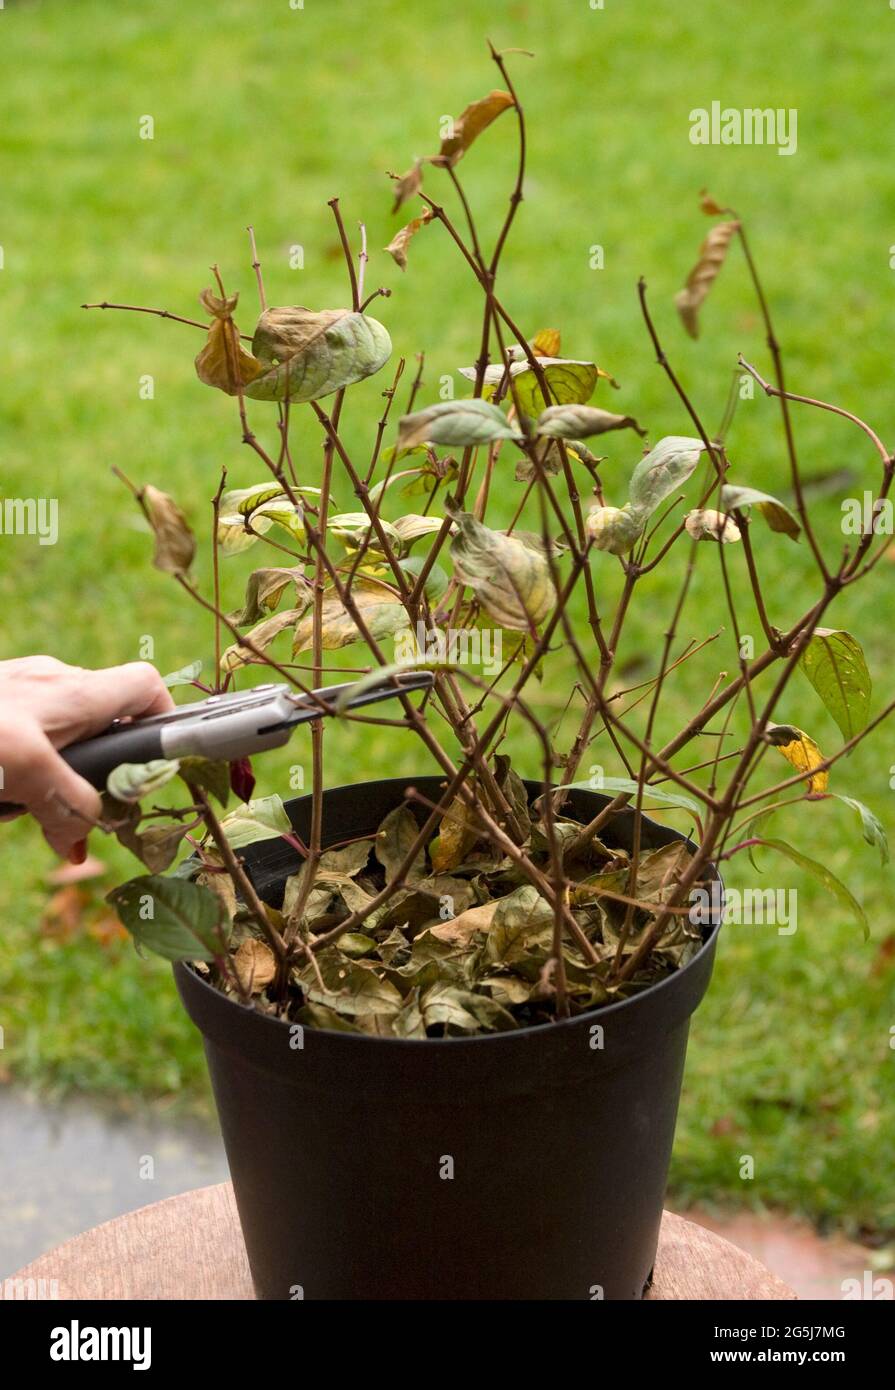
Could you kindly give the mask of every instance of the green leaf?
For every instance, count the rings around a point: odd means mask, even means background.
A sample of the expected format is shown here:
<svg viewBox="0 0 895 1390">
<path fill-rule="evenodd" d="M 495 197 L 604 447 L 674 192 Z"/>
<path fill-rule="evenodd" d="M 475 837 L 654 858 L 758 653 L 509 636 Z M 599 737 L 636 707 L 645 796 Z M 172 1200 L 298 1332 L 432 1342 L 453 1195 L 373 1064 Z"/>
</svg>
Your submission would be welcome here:
<svg viewBox="0 0 895 1390">
<path fill-rule="evenodd" d="M 164 676 L 163 681 L 169 689 L 184 685 L 193 685 L 201 676 L 203 665 L 201 661 L 197 660 L 190 664 Z"/>
<path fill-rule="evenodd" d="M 869 938 L 870 932 L 866 915 L 863 908 L 847 887 L 823 864 L 809 858 L 784 841 L 777 839 L 762 839 L 758 842 L 768 847 L 776 850 L 790 859 L 800 867 L 814 877 L 851 912 L 861 926 L 865 940 Z"/>
<path fill-rule="evenodd" d="M 482 445 L 495 440 L 516 438 L 518 433 L 496 406 L 484 400 L 475 399 L 447 401 L 432 405 L 401 418 L 396 449 L 403 450 L 424 442 L 463 447 Z"/>
<path fill-rule="evenodd" d="M 673 492 L 684 484 L 694 472 L 704 447 L 701 439 L 681 436 L 668 436 L 659 441 L 653 449 L 639 462 L 631 477 L 629 485 L 629 496 L 632 507 L 649 515 Z"/>
<path fill-rule="evenodd" d="M 346 310 L 313 311 L 299 306 L 266 309 L 259 320 L 252 343 L 253 356 L 267 369 L 246 386 L 244 395 L 256 400 L 307 402 L 321 398 L 377 372 L 391 355 L 391 339 L 383 325 L 367 315 Z"/>
<path fill-rule="evenodd" d="M 570 784 L 569 790 L 596 791 L 614 796 L 620 793 L 629 793 L 636 795 L 639 783 L 632 779 L 612 777 L 601 777 L 597 786 L 594 782 L 578 782 Z M 644 801 L 649 800 L 686 809 L 696 814 L 700 814 L 700 807 L 696 801 L 685 795 L 648 784 L 644 785 Z"/>
<path fill-rule="evenodd" d="M 798 540 L 801 528 L 797 518 L 787 506 L 771 495 L 756 489 L 725 484 L 720 491 L 720 507 L 722 511 L 731 512 L 740 508 L 755 505 L 772 531 L 786 534 L 794 540 Z"/>
<path fill-rule="evenodd" d="M 446 571 L 436 562 L 431 568 L 427 576 L 424 586 L 424 592 L 432 605 L 436 605 L 447 589 L 449 581 Z M 427 557 L 423 555 L 414 555 L 403 559 L 399 562 L 402 569 L 414 583 L 424 566 Z"/>
<path fill-rule="evenodd" d="M 839 800 L 856 811 L 861 820 L 863 837 L 870 846 L 878 848 L 880 855 L 881 862 L 884 866 L 889 862 L 890 854 L 887 834 L 880 820 L 871 809 L 858 799 L 838 793 L 831 793 Z"/>
<path fill-rule="evenodd" d="M 799 664 L 847 742 L 865 727 L 869 719 L 872 682 L 862 648 L 856 639 L 847 631 L 817 628 L 799 655 Z"/>
<path fill-rule="evenodd" d="M 237 807 L 220 822 L 231 848 L 240 848 L 254 842 L 291 832 L 292 826 L 280 797 L 276 794 L 267 797 L 254 799 Z"/>
<path fill-rule="evenodd" d="M 124 763 L 115 768 L 107 778 L 106 789 L 115 800 L 128 804 L 132 804 L 157 791 L 176 776 L 181 764 L 176 760 L 156 759 L 144 764 Z"/>
<path fill-rule="evenodd" d="M 451 513 L 458 530 L 450 545 L 456 578 L 472 589 L 483 610 L 503 628 L 528 632 L 543 622 L 553 608 L 557 597 L 547 557 L 518 538 L 504 535 L 485 526 L 468 512 Z"/>
<path fill-rule="evenodd" d="M 208 890 L 186 879 L 149 875 L 136 878 L 112 890 L 105 898 L 113 907 L 138 946 L 143 946 L 168 960 L 212 960 L 221 952 L 220 929 L 222 919 L 219 899 Z"/>
<path fill-rule="evenodd" d="M 229 763 L 225 760 L 215 760 L 200 756 L 189 756 L 180 759 L 180 774 L 184 781 L 214 795 L 222 806 L 226 805 L 230 795 Z"/>
</svg>

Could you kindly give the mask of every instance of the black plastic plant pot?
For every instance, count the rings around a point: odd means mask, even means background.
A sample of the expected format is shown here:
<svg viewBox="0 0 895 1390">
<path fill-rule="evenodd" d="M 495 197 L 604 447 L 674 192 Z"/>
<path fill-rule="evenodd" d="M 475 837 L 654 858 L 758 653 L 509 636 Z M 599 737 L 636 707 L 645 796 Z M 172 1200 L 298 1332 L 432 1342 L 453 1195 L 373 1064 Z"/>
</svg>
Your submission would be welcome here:
<svg viewBox="0 0 895 1390">
<path fill-rule="evenodd" d="M 465 1038 L 402 1040 L 297 1027 L 229 1001 L 184 964 L 174 968 L 181 999 L 203 1036 L 256 1294 L 262 1299 L 638 1300 L 649 1285 L 657 1244 L 691 1015 L 703 997 L 712 971 L 718 925 L 706 930 L 706 942 L 682 970 L 626 1000 L 560 1023 Z M 374 832 L 386 813 L 402 801 L 407 778 L 333 789 L 326 797 L 325 841 L 331 843 Z M 270 840 L 244 850 L 257 886 L 271 902 L 299 861 L 284 840 Z M 565 813 L 590 820 L 607 799 L 595 792 L 574 792 Z M 680 837 L 674 831 L 645 819 L 641 843 L 654 848 Z M 287 806 L 298 833 L 309 833 L 310 796 Z M 633 812 L 613 818 L 611 840 L 630 846 Z M 435 800 L 441 780 L 422 777 L 413 785 Z"/>
</svg>

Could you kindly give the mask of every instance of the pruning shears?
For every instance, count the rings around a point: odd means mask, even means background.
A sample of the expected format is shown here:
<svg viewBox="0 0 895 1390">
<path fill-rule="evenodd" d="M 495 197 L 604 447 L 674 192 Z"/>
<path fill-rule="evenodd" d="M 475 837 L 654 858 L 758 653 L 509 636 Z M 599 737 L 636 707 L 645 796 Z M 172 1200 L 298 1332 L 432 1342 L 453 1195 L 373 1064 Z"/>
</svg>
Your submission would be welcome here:
<svg viewBox="0 0 895 1390">
<path fill-rule="evenodd" d="M 122 763 L 145 763 L 160 759 L 171 760 L 192 756 L 231 761 L 286 744 L 297 725 L 329 715 L 334 715 L 431 687 L 434 677 L 429 670 L 412 670 L 325 687 L 305 693 L 296 692 L 287 684 L 264 683 L 246 691 L 222 693 L 159 714 L 132 721 L 116 721 L 102 733 L 59 750 L 63 761 L 98 790 L 104 790 L 109 774 Z M 0 815 L 25 809 L 13 803 L 0 803 Z"/>
</svg>

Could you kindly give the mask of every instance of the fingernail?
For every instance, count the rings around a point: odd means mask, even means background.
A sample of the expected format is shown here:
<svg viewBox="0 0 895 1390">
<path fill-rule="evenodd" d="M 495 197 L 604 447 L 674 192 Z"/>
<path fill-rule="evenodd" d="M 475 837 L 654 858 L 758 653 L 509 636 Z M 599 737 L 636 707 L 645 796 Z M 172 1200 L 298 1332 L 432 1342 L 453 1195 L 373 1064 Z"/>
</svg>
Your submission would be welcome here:
<svg viewBox="0 0 895 1390">
<path fill-rule="evenodd" d="M 70 849 L 68 853 L 68 861 L 75 865 L 79 865 L 85 862 L 87 853 L 87 843 L 86 838 L 75 843 Z"/>
</svg>

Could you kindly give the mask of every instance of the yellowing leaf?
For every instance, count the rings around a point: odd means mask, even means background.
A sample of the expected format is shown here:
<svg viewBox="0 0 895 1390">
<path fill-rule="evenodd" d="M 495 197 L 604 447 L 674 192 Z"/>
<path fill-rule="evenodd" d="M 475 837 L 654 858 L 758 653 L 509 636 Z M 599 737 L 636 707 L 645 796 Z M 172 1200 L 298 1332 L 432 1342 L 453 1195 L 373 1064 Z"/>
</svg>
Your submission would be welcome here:
<svg viewBox="0 0 895 1390">
<path fill-rule="evenodd" d="M 688 513 L 685 518 L 685 529 L 695 540 L 707 539 L 724 544 L 734 543 L 741 540 L 740 530 L 733 518 L 721 512 L 711 509 L 697 509 Z"/>
<path fill-rule="evenodd" d="M 253 340 L 253 352 L 264 370 L 247 387 L 245 394 L 252 399 L 300 402 L 315 400 L 373 374 L 381 368 L 391 354 L 391 340 L 383 325 L 367 315 L 343 309 L 314 311 L 301 306 L 271 307 L 260 316 Z"/>
<path fill-rule="evenodd" d="M 644 527 L 644 519 L 627 504 L 624 508 L 608 506 L 597 506 L 588 513 L 585 524 L 586 530 L 596 549 L 619 555 L 626 553 L 641 535 Z"/>
<path fill-rule="evenodd" d="M 552 358 L 558 357 L 561 349 L 561 335 L 558 329 L 545 329 L 537 332 L 531 340 L 531 347 L 536 356 Z"/>
<path fill-rule="evenodd" d="M 403 605 L 392 590 L 369 577 L 361 581 L 356 579 L 351 588 L 351 597 L 372 637 L 378 641 L 394 634 L 410 624 Z M 336 650 L 361 639 L 361 634 L 351 614 L 343 605 L 336 591 L 330 590 L 324 596 L 322 607 L 322 647 L 327 650 Z M 296 627 L 292 654 L 297 655 L 313 646 L 314 610 L 313 605 Z"/>
<path fill-rule="evenodd" d="M 422 213 L 399 230 L 385 249 L 393 258 L 402 271 L 407 269 L 407 253 L 410 242 L 417 232 L 431 220 L 432 214 L 429 208 L 425 207 Z"/>
<path fill-rule="evenodd" d="M 518 355 L 522 350 L 516 348 L 517 359 L 510 364 L 511 398 L 524 415 L 535 418 L 550 404 L 584 403 L 589 400 L 600 377 L 609 376 L 592 362 L 560 358 L 538 357 L 539 374 L 535 372 L 528 360 Z M 506 368 L 501 364 L 490 364 L 484 373 L 484 385 L 492 393 L 504 379 Z M 474 381 L 476 377 L 476 368 L 459 368 L 461 375 Z M 549 401 L 545 399 L 539 376 L 545 379 Z"/>
<path fill-rule="evenodd" d="M 238 625 L 259 622 L 265 614 L 274 612 L 290 584 L 295 586 L 296 594 L 310 597 L 309 583 L 300 567 L 289 568 L 267 567 L 253 571 L 247 582 L 244 606 L 230 617 Z"/>
<path fill-rule="evenodd" d="M 276 613 L 260 622 L 247 633 L 244 641 L 229 646 L 221 657 L 220 666 L 223 671 L 232 672 L 243 666 L 260 661 L 256 651 L 264 653 L 279 634 L 288 629 L 294 627 L 305 611 L 305 607 Z"/>
<path fill-rule="evenodd" d="M 824 763 L 824 756 L 815 742 L 803 731 L 791 725 L 769 725 L 766 734 L 767 739 L 798 772 L 808 772 Z M 809 794 L 819 794 L 827 791 L 829 778 L 828 771 L 823 769 L 805 780 L 806 789 Z"/>
<path fill-rule="evenodd" d="M 238 331 L 231 317 L 238 300 L 238 294 L 231 295 L 225 300 L 218 297 L 208 288 L 200 294 L 200 302 L 213 317 L 206 344 L 195 360 L 196 371 L 200 381 L 234 396 L 263 371 L 262 364 L 242 347 Z"/>
<path fill-rule="evenodd" d="M 453 123 L 452 133 L 442 140 L 437 161 L 455 165 L 478 136 L 503 112 L 514 105 L 513 97 L 505 91 L 496 89 L 490 92 L 487 97 L 471 103 Z"/>
<path fill-rule="evenodd" d="M 472 589 L 483 610 L 501 626 L 512 630 L 529 631 L 544 621 L 556 602 L 556 593 L 547 557 L 515 537 L 503 535 L 485 526 L 468 513 L 458 512 L 453 517 L 459 530 L 450 544 L 456 577 Z"/>
<path fill-rule="evenodd" d="M 675 303 L 687 333 L 694 339 L 699 335 L 698 312 L 722 266 L 732 237 L 738 230 L 740 225 L 738 221 L 721 222 L 711 230 L 701 246 L 696 264 L 691 271 L 684 287 L 675 298 Z"/>
</svg>

